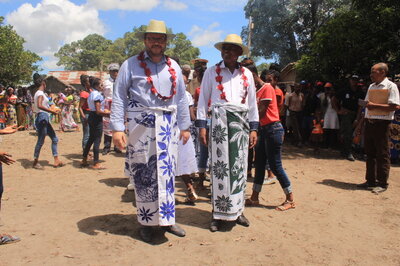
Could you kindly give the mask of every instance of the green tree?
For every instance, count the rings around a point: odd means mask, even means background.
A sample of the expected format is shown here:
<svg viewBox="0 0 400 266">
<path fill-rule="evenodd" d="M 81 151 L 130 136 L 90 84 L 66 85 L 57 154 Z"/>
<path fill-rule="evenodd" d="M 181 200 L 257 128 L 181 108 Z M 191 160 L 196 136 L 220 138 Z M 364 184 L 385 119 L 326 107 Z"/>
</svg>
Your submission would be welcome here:
<svg viewBox="0 0 400 266">
<path fill-rule="evenodd" d="M 250 0 L 244 8 L 245 12 L 246 18 L 252 17 L 254 25 L 252 32 L 251 47 L 253 55 L 262 56 L 267 59 L 273 58 L 281 64 L 284 65 L 290 62 L 297 61 L 303 53 L 307 52 L 309 44 L 313 39 L 317 30 L 329 20 L 338 8 L 345 9 L 350 7 L 350 0 L 299 0 L 295 1 L 281 0 Z M 248 34 L 248 28 L 244 27 L 242 31 L 242 36 L 247 42 Z"/>
<path fill-rule="evenodd" d="M 314 39 L 310 46 L 310 52 L 303 56 L 297 65 L 298 72 L 302 78 L 313 79 L 321 79 L 335 81 L 343 79 L 347 74 L 356 73 L 367 76 L 372 64 L 380 61 L 389 63 L 390 69 L 394 72 L 400 71 L 400 53 L 398 48 L 400 45 L 400 5 L 398 1 L 387 1 L 354 0 L 352 10 L 340 12 L 324 26 L 317 31 Z"/>
<path fill-rule="evenodd" d="M 11 25 L 3 25 L 4 18 L 0 16 L 0 83 L 7 85 L 15 85 L 31 81 L 31 76 L 33 72 L 38 70 L 38 66 L 34 64 L 42 59 L 36 54 L 30 51 L 24 49 L 23 44 L 25 41 L 22 37 L 17 34 Z"/>
<path fill-rule="evenodd" d="M 59 58 L 57 65 L 62 66 L 67 70 L 99 70 L 104 67 L 102 65 L 105 63 L 103 62 L 104 56 L 112 44 L 112 41 L 107 39 L 100 35 L 96 34 L 90 34 L 82 40 L 76 41 L 70 44 L 66 44 L 59 49 L 59 51 L 54 55 Z"/>
<path fill-rule="evenodd" d="M 166 52 L 166 54 L 170 56 L 179 58 L 180 62 L 181 65 L 186 64 L 190 64 L 191 60 L 196 58 L 200 56 L 200 52 L 199 48 L 193 46 L 190 40 L 188 40 L 186 35 L 182 33 L 177 33 L 175 38 L 169 43 L 168 48 Z"/>
<path fill-rule="evenodd" d="M 144 49 L 144 44 L 142 39 L 138 38 L 137 33 L 145 31 L 146 26 L 142 25 L 138 27 L 134 27 L 131 32 L 126 32 L 123 37 L 117 39 L 113 42 L 97 34 L 88 35 L 87 37 L 81 40 L 64 45 L 55 55 L 59 60 L 58 65 L 63 65 L 68 70 L 99 70 L 101 64 L 103 72 L 108 64 L 115 62 L 122 64 L 127 58 L 137 54 Z M 180 59 L 181 64 L 188 64 L 190 60 L 199 56 L 200 52 L 198 48 L 193 47 L 191 43 L 183 33 L 178 33 L 174 39 L 169 42 L 166 53 L 170 56 L 174 56 Z M 168 32 L 172 32 L 172 30 L 168 28 Z"/>
</svg>

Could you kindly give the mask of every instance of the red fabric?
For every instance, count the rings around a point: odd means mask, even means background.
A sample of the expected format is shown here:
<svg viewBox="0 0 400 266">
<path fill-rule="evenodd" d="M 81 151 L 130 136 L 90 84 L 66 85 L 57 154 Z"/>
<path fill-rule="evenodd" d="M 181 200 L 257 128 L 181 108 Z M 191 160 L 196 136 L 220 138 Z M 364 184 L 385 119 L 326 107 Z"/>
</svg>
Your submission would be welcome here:
<svg viewBox="0 0 400 266">
<path fill-rule="evenodd" d="M 269 84 L 265 84 L 259 91 L 258 89 L 256 96 L 258 105 L 261 105 L 263 101 L 267 100 L 271 101 L 270 102 L 267 109 L 265 114 L 264 115 L 260 114 L 260 125 L 263 126 L 267 125 L 274 122 L 280 121 L 279 117 L 279 113 L 276 96 L 275 89 Z"/>
<path fill-rule="evenodd" d="M 86 102 L 82 105 L 82 109 L 85 111 L 90 111 L 87 101 L 87 97 L 88 98 L 90 94 L 86 91 L 81 91 L 80 94 L 80 98 L 82 98 L 86 99 Z"/>
</svg>

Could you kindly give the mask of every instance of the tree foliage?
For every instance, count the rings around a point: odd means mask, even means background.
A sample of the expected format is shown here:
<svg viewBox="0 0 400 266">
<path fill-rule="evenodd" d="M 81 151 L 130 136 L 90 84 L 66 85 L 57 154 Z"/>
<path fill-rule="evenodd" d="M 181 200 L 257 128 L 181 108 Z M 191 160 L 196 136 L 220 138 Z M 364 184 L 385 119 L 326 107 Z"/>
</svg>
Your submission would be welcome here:
<svg viewBox="0 0 400 266">
<path fill-rule="evenodd" d="M 0 16 L 0 83 L 7 85 L 15 85 L 31 81 L 31 76 L 33 72 L 38 70 L 38 66 L 34 64 L 42 59 L 36 54 L 30 51 L 24 49 L 23 45 L 25 41 L 22 37 L 17 34 L 11 25 L 3 25 L 4 18 Z"/>
<path fill-rule="evenodd" d="M 272 57 L 283 65 L 298 60 L 302 54 L 306 53 L 310 44 L 319 28 L 325 24 L 333 15 L 337 9 L 347 9 L 350 5 L 350 0 L 295 0 L 291 1 L 287 0 L 250 0 L 244 8 L 246 17 L 252 17 L 254 25 L 251 41 L 252 45 L 251 49 L 254 56 L 262 56 L 267 59 Z M 242 36 L 247 42 L 248 34 L 248 27 L 242 28 Z"/>
<path fill-rule="evenodd" d="M 59 51 L 54 55 L 60 59 L 57 65 L 62 66 L 67 70 L 99 70 L 105 53 L 113 42 L 97 34 L 90 34 L 82 40 L 76 41 L 70 44 L 66 44 L 59 49 Z"/>
<path fill-rule="evenodd" d="M 368 75 L 371 65 L 377 62 L 385 62 L 389 63 L 390 69 L 395 72 L 400 71 L 400 4 L 397 0 L 393 1 L 387 0 L 378 1 L 366 0 L 354 0 L 351 10 L 340 12 L 324 26 L 318 30 L 313 41 L 310 46 L 310 51 L 307 55 L 303 55 L 297 66 L 301 76 L 313 79 L 338 80 L 342 79 L 346 74 L 357 73 L 363 75 Z"/>
<path fill-rule="evenodd" d="M 100 68 L 105 71 L 105 66 L 113 62 L 121 63 L 130 57 L 137 54 L 144 49 L 144 44 L 142 39 L 138 38 L 137 33 L 145 31 L 146 26 L 143 25 L 139 27 L 134 27 L 131 32 L 126 32 L 123 37 L 117 39 L 113 42 L 99 35 L 95 34 L 89 35 L 84 39 L 64 45 L 55 55 L 59 60 L 58 65 L 62 65 L 68 70 L 99 70 Z M 183 33 L 178 33 L 174 39 L 168 43 L 166 54 L 170 56 L 178 57 L 183 64 L 188 64 L 190 60 L 199 56 L 200 52 L 198 48 L 193 47 L 191 43 Z M 168 32 L 172 32 L 170 28 Z"/>
</svg>

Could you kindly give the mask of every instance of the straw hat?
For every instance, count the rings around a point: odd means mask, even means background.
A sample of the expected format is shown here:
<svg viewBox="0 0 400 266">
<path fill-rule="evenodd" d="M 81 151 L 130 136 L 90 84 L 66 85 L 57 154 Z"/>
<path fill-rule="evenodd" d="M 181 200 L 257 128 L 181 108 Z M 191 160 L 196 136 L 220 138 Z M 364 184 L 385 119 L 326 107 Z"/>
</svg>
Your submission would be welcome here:
<svg viewBox="0 0 400 266">
<path fill-rule="evenodd" d="M 248 54 L 249 50 L 247 46 L 243 45 L 243 43 L 241 37 L 235 34 L 229 34 L 225 39 L 223 42 L 219 42 L 214 45 L 215 47 L 216 48 L 221 51 L 224 44 L 231 44 L 236 45 L 242 48 L 243 53 L 241 54 Z"/>
<path fill-rule="evenodd" d="M 173 34 L 171 34 L 167 33 L 167 29 L 164 21 L 153 20 L 152 18 L 149 23 L 147 27 L 145 32 L 138 32 L 137 35 L 140 39 L 144 39 L 145 34 L 148 33 L 153 33 L 164 34 L 166 35 L 168 40 L 172 39 L 176 36 Z"/>
</svg>

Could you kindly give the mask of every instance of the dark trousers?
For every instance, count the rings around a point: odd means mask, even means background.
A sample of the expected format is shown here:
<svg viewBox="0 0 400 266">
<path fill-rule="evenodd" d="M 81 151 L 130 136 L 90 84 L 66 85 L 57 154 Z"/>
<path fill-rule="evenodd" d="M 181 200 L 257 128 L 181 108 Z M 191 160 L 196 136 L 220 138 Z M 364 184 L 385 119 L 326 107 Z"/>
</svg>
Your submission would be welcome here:
<svg viewBox="0 0 400 266">
<path fill-rule="evenodd" d="M 291 111 L 289 110 L 290 115 L 289 116 L 293 130 L 293 137 L 292 144 L 301 144 L 302 142 L 301 126 L 302 124 L 302 112 Z"/>
<path fill-rule="evenodd" d="M 347 156 L 351 153 L 351 149 L 353 136 L 353 123 L 356 117 L 356 113 L 354 112 L 348 112 L 350 113 L 344 115 L 340 115 L 340 131 L 342 138 L 343 142 L 342 145 L 342 151 L 343 155 Z"/>
<path fill-rule="evenodd" d="M 2 165 L 0 162 L 0 210 L 1 208 L 1 200 L 4 188 L 3 187 L 3 176 Z"/>
<path fill-rule="evenodd" d="M 89 129 L 89 138 L 87 142 L 83 153 L 83 157 L 87 159 L 89 152 L 92 145 L 93 143 L 93 147 L 94 163 L 100 162 L 99 161 L 99 149 L 101 141 L 103 131 L 102 116 L 97 115 L 96 112 L 90 112 L 89 115 L 88 119 Z"/>
<path fill-rule="evenodd" d="M 104 146 L 103 150 L 110 151 L 111 149 L 112 136 L 109 136 L 104 134 Z"/>
<path fill-rule="evenodd" d="M 365 152 L 367 156 L 366 167 L 366 179 L 369 185 L 373 186 L 377 185 L 381 187 L 386 188 L 388 185 L 387 181 L 389 176 L 390 166 L 389 141 L 389 128 L 390 120 L 384 120 L 366 119 L 365 125 L 364 148 Z"/>
</svg>

